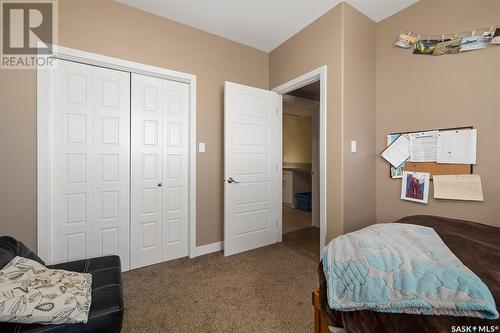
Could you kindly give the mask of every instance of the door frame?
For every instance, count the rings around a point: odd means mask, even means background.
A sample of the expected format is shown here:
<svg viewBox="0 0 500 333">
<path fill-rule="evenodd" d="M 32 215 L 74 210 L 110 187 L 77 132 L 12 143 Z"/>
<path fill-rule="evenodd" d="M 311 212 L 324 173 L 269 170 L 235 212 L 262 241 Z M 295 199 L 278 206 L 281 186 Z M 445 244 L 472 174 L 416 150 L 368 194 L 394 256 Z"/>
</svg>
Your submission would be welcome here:
<svg viewBox="0 0 500 333">
<path fill-rule="evenodd" d="M 111 57 L 56 45 L 53 45 L 54 57 L 58 59 L 71 61 L 101 67 L 149 76 L 189 84 L 189 183 L 188 236 L 188 253 L 190 258 L 197 256 L 196 245 L 196 160 L 197 156 L 196 121 L 196 91 L 197 79 L 196 75 L 143 64 L 118 58 Z M 50 258 L 50 183 L 50 121 L 51 102 L 50 97 L 50 68 L 38 67 L 37 72 L 37 254 L 44 259 Z"/>
<path fill-rule="evenodd" d="M 324 245 L 325 247 L 326 225 L 326 202 L 327 198 L 326 187 L 327 174 L 326 163 L 326 143 L 327 109 L 327 66 L 324 65 L 282 84 L 271 90 L 283 95 L 317 81 L 320 81 L 319 125 L 320 132 L 319 135 L 319 163 L 320 173 L 319 178 L 320 186 L 319 191 L 320 203 L 319 212 L 320 234 L 320 257 L 322 256 Z M 282 135 L 283 111 L 281 107 L 278 114 L 278 118 L 279 127 L 277 132 L 278 140 L 278 166 L 279 170 L 278 177 L 278 202 L 282 203 L 282 193 L 281 189 L 282 185 L 282 148 L 283 144 Z M 277 242 L 282 242 L 282 210 L 278 209 L 278 227 Z"/>
</svg>

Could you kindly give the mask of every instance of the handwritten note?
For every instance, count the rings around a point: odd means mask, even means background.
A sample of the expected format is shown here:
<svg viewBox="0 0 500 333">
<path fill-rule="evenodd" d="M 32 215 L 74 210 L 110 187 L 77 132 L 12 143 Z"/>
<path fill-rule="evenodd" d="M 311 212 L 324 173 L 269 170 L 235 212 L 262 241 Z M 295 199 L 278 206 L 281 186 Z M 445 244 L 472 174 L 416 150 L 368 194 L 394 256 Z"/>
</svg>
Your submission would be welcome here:
<svg viewBox="0 0 500 333">
<path fill-rule="evenodd" d="M 478 201 L 484 201 L 480 175 L 476 174 L 470 175 L 433 175 L 434 189 L 434 198 L 441 199 L 461 200 Z"/>
<path fill-rule="evenodd" d="M 397 168 L 403 164 L 410 156 L 410 141 L 407 135 L 401 135 L 390 145 L 382 152 L 381 156 L 390 163 L 393 167 Z"/>
<path fill-rule="evenodd" d="M 437 163 L 463 164 L 476 164 L 476 153 L 477 133 L 477 129 L 466 129 L 462 130 L 440 131 L 438 136 Z"/>
</svg>

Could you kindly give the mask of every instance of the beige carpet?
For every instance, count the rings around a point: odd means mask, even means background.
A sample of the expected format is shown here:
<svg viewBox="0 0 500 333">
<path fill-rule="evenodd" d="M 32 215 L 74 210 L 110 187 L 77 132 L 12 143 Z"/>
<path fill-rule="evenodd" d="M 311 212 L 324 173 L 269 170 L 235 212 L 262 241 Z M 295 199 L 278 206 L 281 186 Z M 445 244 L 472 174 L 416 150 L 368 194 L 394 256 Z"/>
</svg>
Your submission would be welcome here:
<svg viewBox="0 0 500 333">
<path fill-rule="evenodd" d="M 312 219 L 312 213 L 310 212 L 300 210 L 287 207 L 282 207 L 282 219 L 283 223 L 282 228 L 282 232 L 286 233 L 302 229 L 311 227 Z"/>
<path fill-rule="evenodd" d="M 123 273 L 124 286 L 125 312 L 123 332 L 247 332 L 252 333 L 265 332 L 313 332 L 313 308 L 311 304 L 311 290 L 318 285 L 317 268 L 319 257 L 319 228 L 308 228 L 283 235 L 283 242 L 225 258 L 221 252 L 207 255 L 192 259 L 185 258 Z"/>
</svg>

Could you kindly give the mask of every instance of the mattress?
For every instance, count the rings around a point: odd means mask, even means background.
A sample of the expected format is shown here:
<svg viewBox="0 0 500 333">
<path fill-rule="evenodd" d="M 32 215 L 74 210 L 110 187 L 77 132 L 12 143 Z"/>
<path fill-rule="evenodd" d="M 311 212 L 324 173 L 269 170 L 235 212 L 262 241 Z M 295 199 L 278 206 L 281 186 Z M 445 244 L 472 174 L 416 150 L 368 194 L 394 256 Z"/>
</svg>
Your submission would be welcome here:
<svg viewBox="0 0 500 333">
<path fill-rule="evenodd" d="M 432 216 L 418 215 L 403 218 L 394 222 L 413 224 L 432 227 L 454 254 L 486 284 L 494 297 L 497 310 L 500 311 L 500 228 L 468 221 Z M 490 320 L 466 317 L 417 315 L 403 314 L 392 314 L 369 311 L 362 311 L 342 312 L 331 310 L 328 306 L 325 277 L 323 271 L 322 262 L 318 269 L 320 288 L 320 295 L 321 311 L 329 326 L 342 327 L 350 333 L 416 332 L 422 333 L 449 332 L 456 332 L 473 331 L 472 327 L 476 327 L 477 332 L 500 332 L 500 320 Z"/>
</svg>

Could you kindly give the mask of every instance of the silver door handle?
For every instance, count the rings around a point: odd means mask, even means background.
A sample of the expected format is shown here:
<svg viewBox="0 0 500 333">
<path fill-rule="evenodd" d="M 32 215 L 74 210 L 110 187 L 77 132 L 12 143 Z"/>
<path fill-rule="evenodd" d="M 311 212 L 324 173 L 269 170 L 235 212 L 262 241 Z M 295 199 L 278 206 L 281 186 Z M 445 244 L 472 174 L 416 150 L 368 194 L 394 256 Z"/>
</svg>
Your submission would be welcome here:
<svg viewBox="0 0 500 333">
<path fill-rule="evenodd" d="M 226 181 L 231 184 L 232 183 L 238 183 L 240 182 L 236 181 L 231 177 Z"/>
</svg>

